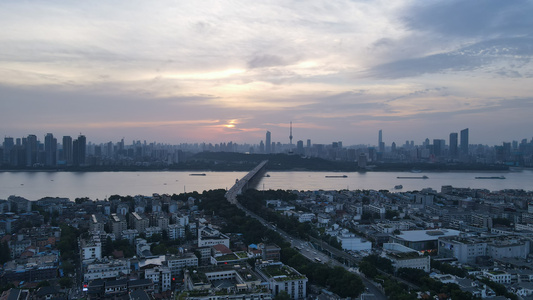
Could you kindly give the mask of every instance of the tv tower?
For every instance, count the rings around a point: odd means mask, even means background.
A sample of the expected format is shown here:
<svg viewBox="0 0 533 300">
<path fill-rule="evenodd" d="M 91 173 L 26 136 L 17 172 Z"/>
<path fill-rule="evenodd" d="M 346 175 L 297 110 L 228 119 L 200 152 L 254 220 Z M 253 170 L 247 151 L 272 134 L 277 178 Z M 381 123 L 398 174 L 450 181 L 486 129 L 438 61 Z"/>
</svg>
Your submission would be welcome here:
<svg viewBox="0 0 533 300">
<path fill-rule="evenodd" d="M 292 120 L 290 123 L 290 135 L 289 137 L 290 141 L 290 145 L 292 149 L 292 141 L 293 137 L 292 132 Z"/>
<path fill-rule="evenodd" d="M 292 147 L 293 149 L 292 145 L 293 147 L 292 141 L 293 137 L 292 132 L 292 120 L 290 123 L 290 133 L 289 137 L 290 141 L 289 150 L 289 154 L 292 154 L 293 152 Z"/>
</svg>

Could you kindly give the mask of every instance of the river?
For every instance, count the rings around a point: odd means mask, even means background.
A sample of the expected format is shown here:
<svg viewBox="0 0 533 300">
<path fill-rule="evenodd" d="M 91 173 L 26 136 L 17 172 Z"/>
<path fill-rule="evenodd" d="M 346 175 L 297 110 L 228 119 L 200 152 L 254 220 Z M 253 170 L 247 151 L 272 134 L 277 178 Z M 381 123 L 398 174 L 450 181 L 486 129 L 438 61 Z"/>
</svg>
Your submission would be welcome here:
<svg viewBox="0 0 533 300">
<path fill-rule="evenodd" d="M 234 184 L 236 179 L 244 176 L 247 172 L 205 172 L 206 176 L 190 176 L 191 172 L 162 172 L 0 172 L 0 199 L 6 199 L 11 195 L 21 196 L 31 200 L 37 200 L 46 196 L 55 197 L 66 197 L 72 200 L 79 197 L 88 197 L 92 199 L 105 199 L 111 195 L 150 195 L 154 193 L 165 194 L 170 194 L 196 191 L 200 192 L 211 189 L 228 189 Z M 402 189 L 396 191 L 420 190 L 427 187 L 440 191 L 442 185 L 451 185 L 455 187 L 486 188 L 492 191 L 506 189 L 516 189 L 533 190 L 533 169 L 509 172 L 424 172 L 420 173 L 398 172 L 347 172 L 343 173 L 321 172 L 268 172 L 269 177 L 263 177 L 258 184 L 257 189 L 337 190 L 344 189 L 354 190 L 359 189 L 387 189 L 393 191 L 396 185 L 403 185 Z M 488 177 L 504 175 L 505 179 L 475 179 L 475 177 Z M 427 175 L 428 179 L 400 179 L 396 177 L 420 177 Z M 347 175 L 345 177 L 325 178 L 332 175 L 337 176 Z"/>
</svg>

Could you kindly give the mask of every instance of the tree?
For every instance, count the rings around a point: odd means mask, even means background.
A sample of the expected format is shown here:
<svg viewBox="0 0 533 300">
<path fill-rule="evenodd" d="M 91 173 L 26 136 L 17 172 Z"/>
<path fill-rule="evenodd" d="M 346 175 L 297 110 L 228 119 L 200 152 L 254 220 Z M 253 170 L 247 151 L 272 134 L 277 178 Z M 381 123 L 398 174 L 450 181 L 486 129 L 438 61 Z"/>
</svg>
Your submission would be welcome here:
<svg viewBox="0 0 533 300">
<path fill-rule="evenodd" d="M 113 249 L 114 251 L 113 243 L 112 239 L 108 236 L 106 239 L 105 245 L 103 249 L 103 256 L 108 256 L 112 255 Z"/>
<path fill-rule="evenodd" d="M 511 220 L 510 220 L 506 218 L 493 218 L 492 221 L 493 225 L 498 225 L 511 226 Z"/>
<path fill-rule="evenodd" d="M 0 245 L 0 264 L 4 264 L 6 262 L 11 260 L 11 252 L 8 243 L 5 241 L 3 241 Z"/>
<path fill-rule="evenodd" d="M 48 286 L 50 286 L 51 285 L 49 281 L 45 280 L 43 281 L 42 281 L 37 284 L 37 288 Z"/>
<path fill-rule="evenodd" d="M 278 295 L 277 295 L 272 299 L 275 300 L 291 300 L 291 299 L 290 295 L 285 291 L 283 290 L 279 292 Z"/>
<path fill-rule="evenodd" d="M 81 204 L 86 201 L 90 201 L 91 200 L 87 197 L 83 197 L 81 198 L 75 198 L 75 203 L 77 204 Z"/>
<path fill-rule="evenodd" d="M 65 274 L 70 274 L 74 273 L 75 268 L 73 264 L 70 261 L 66 260 L 68 261 L 63 261 L 62 264 L 63 272 L 64 270 Z"/>
<path fill-rule="evenodd" d="M 377 274 L 378 276 L 378 271 L 376 267 L 372 264 L 371 263 L 366 261 L 362 261 L 359 265 L 359 269 L 365 276 L 369 278 L 374 278 Z"/>
<path fill-rule="evenodd" d="M 73 284 L 72 279 L 69 277 L 62 277 L 59 281 L 60 286 L 64 288 L 71 288 Z"/>
<path fill-rule="evenodd" d="M 390 210 L 386 210 L 385 217 L 386 219 L 390 220 L 394 219 L 394 218 L 399 216 L 399 212 L 397 211 Z"/>
</svg>

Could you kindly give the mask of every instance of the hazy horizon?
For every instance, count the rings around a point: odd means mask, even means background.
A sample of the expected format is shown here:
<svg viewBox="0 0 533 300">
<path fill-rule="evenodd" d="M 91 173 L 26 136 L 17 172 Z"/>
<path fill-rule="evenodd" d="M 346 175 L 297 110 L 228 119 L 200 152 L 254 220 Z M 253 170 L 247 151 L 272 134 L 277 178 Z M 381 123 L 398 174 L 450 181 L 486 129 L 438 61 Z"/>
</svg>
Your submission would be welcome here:
<svg viewBox="0 0 533 300">
<path fill-rule="evenodd" d="M 76 2 L 64 1 L 31 2 L 0 2 L 0 135 L 17 137 L 35 134 L 42 141 L 48 131 L 56 136 L 85 134 L 92 142 L 145 140 L 171 144 L 211 142 L 260 143 L 267 130 L 272 132 L 272 142 L 289 142 L 289 122 L 293 122 L 293 143 L 300 140 L 323 144 L 340 141 L 345 145 L 362 144 L 377 145 L 378 130 L 383 129 L 383 141 L 388 145 L 395 141 L 399 147 L 407 140 L 420 144 L 425 138 L 448 140 L 449 134 L 469 127 L 471 144 L 496 145 L 533 136 L 532 58 L 533 54 L 533 1 L 429 1 L 416 0 L 386 1 L 268 1 L 257 3 L 234 1 L 175 2 L 107 1 Z"/>
</svg>

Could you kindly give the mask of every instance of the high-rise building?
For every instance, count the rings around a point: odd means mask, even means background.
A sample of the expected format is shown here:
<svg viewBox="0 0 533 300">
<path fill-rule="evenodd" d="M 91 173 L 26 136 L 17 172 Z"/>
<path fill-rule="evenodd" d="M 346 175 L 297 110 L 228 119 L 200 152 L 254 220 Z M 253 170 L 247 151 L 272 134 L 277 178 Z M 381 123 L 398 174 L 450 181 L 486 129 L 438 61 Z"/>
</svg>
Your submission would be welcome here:
<svg viewBox="0 0 533 300">
<path fill-rule="evenodd" d="M 434 139 L 433 142 L 433 154 L 437 157 L 442 156 L 443 154 L 444 149 L 445 145 L 445 140 L 443 139 Z"/>
<path fill-rule="evenodd" d="M 272 149 L 271 140 L 271 132 L 269 131 L 266 132 L 265 147 L 265 153 L 269 154 L 272 153 L 271 147 Z"/>
<path fill-rule="evenodd" d="M 74 139 L 72 145 L 72 163 L 74 166 L 78 166 L 80 165 L 79 156 L 79 141 L 76 139 Z"/>
<path fill-rule="evenodd" d="M 84 165 L 86 162 L 86 138 L 84 135 L 80 135 L 79 137 L 78 135 L 79 149 L 79 161 L 81 165 Z"/>
<path fill-rule="evenodd" d="M 449 145 L 450 156 L 453 157 L 457 157 L 458 155 L 458 133 L 450 133 L 449 140 Z"/>
<path fill-rule="evenodd" d="M 365 153 L 360 153 L 357 160 L 358 166 L 360 168 L 366 168 L 367 162 L 367 157 Z"/>
<path fill-rule="evenodd" d="M 67 165 L 71 165 L 73 162 L 73 148 L 72 137 L 70 136 L 63 136 L 62 143 L 63 150 L 62 155 L 62 159 L 65 161 Z"/>
<path fill-rule="evenodd" d="M 311 148 L 311 139 L 307 139 L 307 148 Z"/>
<path fill-rule="evenodd" d="M 84 165 L 85 165 L 86 147 L 86 138 L 84 135 L 80 135 L 77 139 L 73 141 L 72 150 L 73 148 L 72 154 L 73 152 L 73 165 L 77 166 Z"/>
<path fill-rule="evenodd" d="M 14 143 L 14 139 L 11 137 L 5 137 L 4 139 L 3 146 L 4 150 L 3 157 L 0 159 L 3 159 L 4 162 L 9 163 L 11 162 L 11 152 L 15 145 Z"/>
<path fill-rule="evenodd" d="M 38 143 L 36 135 L 29 135 L 26 139 L 25 147 L 26 151 L 26 165 L 30 167 L 37 163 Z"/>
<path fill-rule="evenodd" d="M 45 137 L 45 165 L 48 166 L 56 166 L 57 162 L 56 156 L 57 152 L 57 139 L 53 137 L 53 133 L 48 133 Z"/>
<path fill-rule="evenodd" d="M 263 141 L 261 139 L 259 147 L 259 153 L 265 153 L 265 145 Z"/>
<path fill-rule="evenodd" d="M 304 145 L 302 140 L 298 140 L 300 141 L 297 141 L 297 151 L 296 149 L 297 154 L 303 155 L 304 153 L 304 148 L 303 144 Z"/>
<path fill-rule="evenodd" d="M 379 130 L 378 144 L 379 152 L 384 152 L 384 147 L 385 149 L 384 143 L 382 139 L 382 130 Z"/>
<path fill-rule="evenodd" d="M 462 155 L 468 155 L 469 139 L 469 129 L 467 128 L 460 131 L 460 150 Z"/>
</svg>

